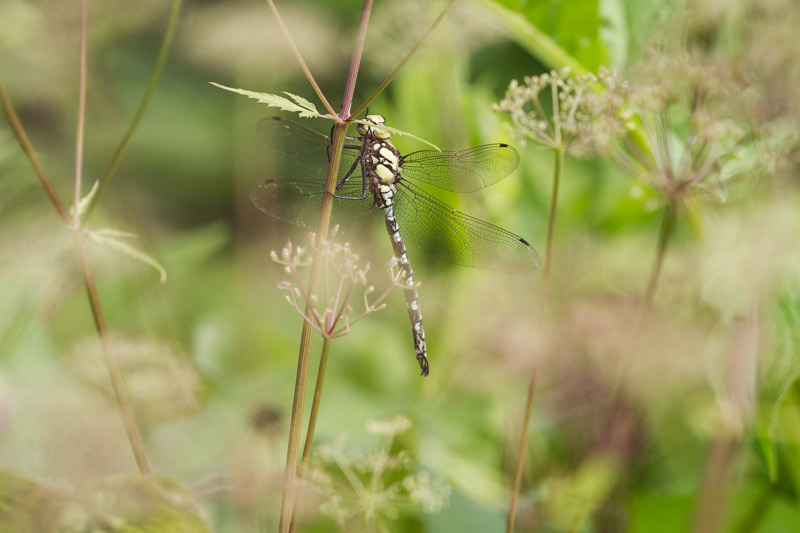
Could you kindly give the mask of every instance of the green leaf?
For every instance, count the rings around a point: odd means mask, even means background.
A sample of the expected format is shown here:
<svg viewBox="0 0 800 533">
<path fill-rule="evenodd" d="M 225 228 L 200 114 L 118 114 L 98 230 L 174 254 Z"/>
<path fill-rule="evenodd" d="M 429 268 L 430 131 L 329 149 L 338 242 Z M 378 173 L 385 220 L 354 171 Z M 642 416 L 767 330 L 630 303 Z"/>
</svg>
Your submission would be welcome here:
<svg viewBox="0 0 800 533">
<path fill-rule="evenodd" d="M 302 118 L 313 118 L 322 116 L 317 110 L 313 103 L 299 96 L 284 91 L 284 94 L 288 95 L 290 99 L 274 94 L 254 92 L 242 89 L 232 88 L 212 82 L 209 83 L 219 88 L 244 95 L 268 106 L 277 108 L 286 111 L 297 113 Z"/>
<path fill-rule="evenodd" d="M 150 255 L 126 242 L 121 239 L 129 239 L 136 238 L 135 234 L 120 231 L 108 228 L 97 230 L 87 230 L 87 233 L 91 239 L 99 244 L 103 245 L 122 253 L 134 259 L 151 266 L 159 272 L 160 276 L 160 282 L 165 284 L 167 277 L 166 270 Z"/>
<path fill-rule="evenodd" d="M 507 7 L 494 2 L 482 2 L 496 14 L 510 36 L 515 42 L 548 67 L 557 70 L 567 67 L 577 75 L 596 69 L 602 62 L 596 58 L 601 56 L 598 32 L 599 23 L 594 20 L 587 25 L 584 19 L 584 27 L 561 24 L 553 24 L 554 20 L 558 21 L 562 14 L 565 18 L 572 13 L 581 12 L 589 19 L 597 18 L 597 7 L 593 5 L 593 11 L 586 13 L 583 6 L 578 10 L 570 3 L 563 3 L 559 5 L 548 3 L 540 7 L 523 9 Z M 580 46 L 587 39 L 591 46 Z M 589 61 L 585 61 L 581 56 L 586 56 Z M 581 35 L 585 30 L 589 35 Z"/>
</svg>

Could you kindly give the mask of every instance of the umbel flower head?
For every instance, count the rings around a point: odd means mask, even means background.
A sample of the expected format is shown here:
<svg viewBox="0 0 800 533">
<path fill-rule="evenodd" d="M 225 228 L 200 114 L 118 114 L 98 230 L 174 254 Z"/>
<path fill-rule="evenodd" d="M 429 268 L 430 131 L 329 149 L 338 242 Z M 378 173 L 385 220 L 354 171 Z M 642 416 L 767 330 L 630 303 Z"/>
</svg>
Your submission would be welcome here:
<svg viewBox="0 0 800 533">
<path fill-rule="evenodd" d="M 575 77 L 571 76 L 569 68 L 553 71 L 533 77 L 525 77 L 522 84 L 515 80 L 511 81 L 503 100 L 493 106 L 494 111 L 509 113 L 512 120 L 511 135 L 523 144 L 528 140 L 550 149 L 565 148 L 572 148 L 583 140 L 582 132 L 589 126 L 590 117 L 585 112 L 584 95 L 591 90 L 598 80 L 594 74 L 589 73 Z"/>
<path fill-rule="evenodd" d="M 600 90 L 587 94 L 585 100 L 585 110 L 594 117 L 593 127 L 585 130 L 587 144 L 591 144 L 596 154 L 606 157 L 627 175 L 657 192 L 669 203 L 681 204 L 690 193 L 701 191 L 712 192 L 722 197 L 728 184 L 734 179 L 748 175 L 759 161 L 753 153 L 754 144 L 745 125 L 749 121 L 741 114 L 748 89 L 739 83 L 726 63 L 704 64 L 693 63 L 685 57 L 677 59 L 655 55 L 640 76 L 643 81 L 639 83 L 621 82 L 611 71 L 602 71 L 598 76 Z"/>
<path fill-rule="evenodd" d="M 353 252 L 348 242 L 342 244 L 332 240 L 338 228 L 334 226 L 328 239 L 317 239 L 316 234 L 312 232 L 307 235 L 307 247 L 294 246 L 290 239 L 279 253 L 272 251 L 270 255 L 274 261 L 284 266 L 284 270 L 293 277 L 291 281 L 282 281 L 277 285 L 279 289 L 285 292 L 287 301 L 311 326 L 326 338 L 340 337 L 349 333 L 351 325 L 370 313 L 385 308 L 383 301 L 388 295 L 402 280 L 402 274 L 397 267 L 395 258 L 387 262 L 387 270 L 390 280 L 390 284 L 379 297 L 370 302 L 370 296 L 375 290 L 374 285 L 368 285 L 367 274 L 369 270 L 369 263 L 361 267 L 359 261 L 359 256 Z M 318 296 L 310 298 L 299 274 L 299 269 L 310 265 L 315 254 L 324 264 L 323 284 Z M 350 299 L 358 286 L 364 287 L 364 310 L 354 317 Z"/>
<path fill-rule="evenodd" d="M 747 93 L 725 64 L 693 64 L 685 59 L 671 60 L 667 57 L 657 57 L 647 62 L 649 71 L 639 76 L 649 82 L 633 83 L 621 80 L 610 70 L 602 68 L 595 74 L 590 73 L 573 77 L 567 69 L 511 82 L 503 100 L 495 105 L 495 110 L 509 113 L 512 119 L 511 134 L 521 141 L 529 140 L 551 149 L 568 149 L 575 155 L 606 157 L 627 175 L 673 201 L 680 201 L 686 193 L 701 187 L 721 194 L 727 181 L 746 174 L 756 159 L 746 154 L 750 146 L 743 120 L 737 120 L 737 110 L 744 108 L 740 96 Z"/>
<path fill-rule="evenodd" d="M 408 431 L 412 425 L 411 420 L 403 415 L 398 415 L 389 420 L 372 422 L 367 425 L 368 432 L 381 438 L 380 444 L 370 451 L 354 450 L 348 445 L 347 435 L 340 435 L 331 443 L 319 447 L 310 476 L 311 483 L 325 500 L 320 508 L 323 513 L 334 518 L 344 532 L 357 521 L 366 525 L 369 531 L 388 531 L 386 522 L 398 519 L 401 510 L 416 505 L 425 513 L 437 513 L 448 504 L 451 490 L 445 481 L 425 471 L 412 472 L 413 460 L 405 450 L 398 451 L 397 437 Z"/>
</svg>

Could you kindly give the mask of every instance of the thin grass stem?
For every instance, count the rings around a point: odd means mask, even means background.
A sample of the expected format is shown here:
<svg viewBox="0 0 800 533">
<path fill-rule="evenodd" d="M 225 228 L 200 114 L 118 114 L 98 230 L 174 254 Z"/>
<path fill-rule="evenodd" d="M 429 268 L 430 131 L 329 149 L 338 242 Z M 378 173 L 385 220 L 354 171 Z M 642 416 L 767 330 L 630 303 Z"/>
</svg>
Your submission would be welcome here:
<svg viewBox="0 0 800 533">
<path fill-rule="evenodd" d="M 173 0 L 171 15 L 167 27 L 156 62 L 141 100 L 132 120 L 126 132 L 112 157 L 109 167 L 101 179 L 96 193 L 91 200 L 86 211 L 86 217 L 92 212 L 115 175 L 128 148 L 134 133 L 144 115 L 146 109 L 154 92 L 164 66 L 173 41 L 183 0 Z"/>
<path fill-rule="evenodd" d="M 149 475 L 151 471 L 140 435 L 136 425 L 129 399 L 124 384 L 116 355 L 112 348 L 95 281 L 83 244 L 81 235 L 75 231 L 74 236 L 75 247 L 80 263 L 91 310 L 100 339 L 103 354 L 116 400 L 120 411 L 127 436 L 139 471 L 144 475 Z"/>
<path fill-rule="evenodd" d="M 365 0 L 363 6 L 359 24 L 359 30 L 355 42 L 347 79 L 341 112 L 341 117 L 349 117 L 357 79 L 358 73 L 360 66 L 360 58 L 362 57 L 366 39 L 366 31 L 372 8 L 372 0 Z"/>
<path fill-rule="evenodd" d="M 275 5 L 273 0 L 267 0 L 267 3 L 290 46 L 295 57 L 309 82 L 326 109 L 327 109 L 331 116 L 336 116 L 337 114 L 325 96 L 302 57 L 289 31 L 279 13 Z M 352 93 L 349 100 L 352 102 Z"/>
<path fill-rule="evenodd" d="M 81 190 L 84 142 L 86 98 L 87 70 L 87 63 L 86 59 L 87 53 L 86 46 L 88 9 L 87 0 L 81 0 L 79 58 L 79 96 L 76 133 L 75 166 L 74 181 L 73 216 L 73 228 L 80 228 L 81 220 L 81 214 L 78 207 L 81 199 Z"/>
<path fill-rule="evenodd" d="M 27 156 L 48 196 L 61 217 L 70 228 L 74 225 L 68 210 L 58 195 L 39 160 L 23 126 L 20 121 L 1 82 L 0 84 L 0 101 L 2 101 L 4 111 L 11 127 L 23 151 Z"/>
<path fill-rule="evenodd" d="M 513 533 L 516 516 L 517 507 L 521 489 L 522 475 L 525 454 L 527 447 L 529 429 L 533 406 L 537 371 L 535 366 L 531 373 L 523 421 L 523 426 L 517 456 L 514 478 L 507 522 L 506 533 Z"/>
<path fill-rule="evenodd" d="M 554 147 L 555 162 L 553 176 L 553 183 L 550 212 L 548 223 L 548 233 L 545 258 L 545 269 L 543 279 L 540 313 L 540 321 L 547 320 L 547 310 L 549 299 L 549 279 L 552 261 L 554 233 L 557 211 L 557 204 L 560 180 L 563 171 L 566 148 L 562 143 Z M 537 373 L 535 365 L 531 371 L 525 409 L 523 417 L 522 432 L 520 444 L 517 455 L 514 478 L 507 522 L 507 533 L 513 533 L 517 507 L 521 489 L 522 473 L 532 413 Z M 561 139 L 560 128 L 556 128 L 556 137 Z"/>
<path fill-rule="evenodd" d="M 560 178 L 563 171 L 565 152 L 564 146 L 558 145 L 554 150 L 555 158 L 555 162 L 550 210 L 548 222 L 548 232 L 546 249 L 544 279 L 544 289 L 546 294 L 549 286 L 549 280 L 552 262 L 555 221 L 557 213 L 557 206 Z M 543 301 L 547 301 L 548 297 L 544 294 Z"/>
<path fill-rule="evenodd" d="M 401 61 L 375 90 L 348 118 L 359 117 L 368 107 L 383 91 L 416 52 L 417 50 L 443 19 L 447 12 L 454 4 L 455 0 L 451 0 L 443 9 L 431 25 Z"/>
</svg>

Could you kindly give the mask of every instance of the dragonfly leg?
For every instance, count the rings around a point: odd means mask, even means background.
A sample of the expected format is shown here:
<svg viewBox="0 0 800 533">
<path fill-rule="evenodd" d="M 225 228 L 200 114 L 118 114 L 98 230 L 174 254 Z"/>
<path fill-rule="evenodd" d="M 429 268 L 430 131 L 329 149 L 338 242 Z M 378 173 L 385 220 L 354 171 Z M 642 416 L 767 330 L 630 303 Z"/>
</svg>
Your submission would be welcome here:
<svg viewBox="0 0 800 533">
<path fill-rule="evenodd" d="M 327 193 L 339 199 L 358 200 L 364 200 L 367 196 L 367 188 L 366 175 L 363 170 L 363 164 L 362 167 L 362 192 L 360 196 L 348 196 L 340 195 L 330 191 L 323 185 L 323 190 Z M 351 177 L 361 158 L 359 156 L 342 180 L 337 184 L 336 188 L 337 192 Z"/>
<path fill-rule="evenodd" d="M 352 165 L 348 171 L 342 179 L 336 186 L 337 191 L 341 189 L 344 185 L 350 178 L 355 170 L 357 166 L 361 161 L 361 156 L 358 156 L 355 160 Z"/>
</svg>

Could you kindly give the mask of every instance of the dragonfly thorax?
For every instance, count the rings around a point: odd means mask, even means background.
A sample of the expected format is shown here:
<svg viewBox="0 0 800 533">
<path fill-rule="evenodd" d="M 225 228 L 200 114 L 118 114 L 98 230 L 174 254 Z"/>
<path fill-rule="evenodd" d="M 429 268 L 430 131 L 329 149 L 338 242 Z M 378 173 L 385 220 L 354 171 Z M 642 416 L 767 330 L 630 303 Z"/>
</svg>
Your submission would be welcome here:
<svg viewBox="0 0 800 533">
<path fill-rule="evenodd" d="M 378 127 L 372 127 L 372 125 L 377 126 L 382 126 L 386 124 L 385 118 L 380 115 L 367 115 L 364 120 L 369 124 L 358 124 L 356 130 L 363 137 L 371 137 L 376 139 L 387 140 L 390 138 L 389 132 Z"/>
</svg>

